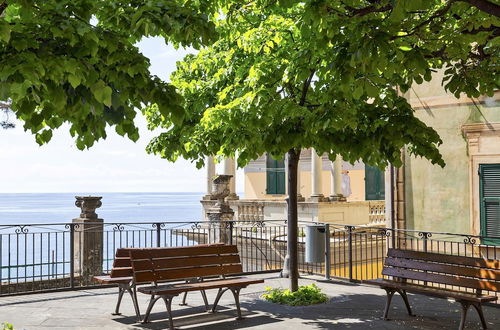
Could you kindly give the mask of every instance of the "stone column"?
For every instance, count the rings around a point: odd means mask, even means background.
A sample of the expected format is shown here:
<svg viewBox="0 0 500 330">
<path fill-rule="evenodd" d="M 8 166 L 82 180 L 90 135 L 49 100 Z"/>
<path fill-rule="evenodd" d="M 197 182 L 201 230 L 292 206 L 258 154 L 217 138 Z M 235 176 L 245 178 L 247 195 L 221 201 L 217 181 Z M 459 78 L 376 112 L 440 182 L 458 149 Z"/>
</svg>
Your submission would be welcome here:
<svg viewBox="0 0 500 330">
<path fill-rule="evenodd" d="M 301 182 L 300 178 L 301 174 L 301 164 L 300 159 L 299 159 L 297 167 L 297 201 L 300 202 L 304 202 L 305 200 L 301 193 Z M 287 175 L 285 179 L 287 183 L 288 181 L 288 177 Z"/>
<path fill-rule="evenodd" d="M 236 186 L 235 182 L 236 178 L 236 167 L 234 158 L 225 158 L 224 161 L 224 174 L 226 175 L 230 175 L 231 179 L 229 185 L 230 193 L 227 197 L 228 200 L 238 200 L 239 198 L 236 193 Z"/>
<path fill-rule="evenodd" d="M 333 163 L 332 179 L 331 184 L 332 182 L 332 188 L 333 192 L 329 199 L 332 201 L 346 201 L 346 199 L 343 195 L 342 188 L 342 178 L 343 160 L 341 156 L 337 155 L 335 160 Z"/>
<path fill-rule="evenodd" d="M 206 179 L 207 187 L 206 194 L 203 198 L 203 200 L 211 200 L 212 198 L 211 194 L 212 192 L 212 185 L 213 179 L 215 175 L 215 167 L 214 158 L 211 156 L 207 156 L 205 160 L 206 174 Z"/>
<path fill-rule="evenodd" d="M 217 199 L 217 203 L 207 211 L 207 217 L 209 221 L 208 243 L 220 243 L 229 244 L 231 241 L 231 228 L 229 222 L 233 220 L 234 215 L 234 211 L 230 208 L 228 203 L 225 199 L 230 193 L 229 185 L 231 177 L 230 175 L 216 175 L 213 181 L 212 190 L 212 196 Z"/>
<path fill-rule="evenodd" d="M 98 218 L 98 216 L 95 212 L 96 208 L 101 207 L 102 203 L 101 201 L 102 197 L 88 196 L 75 196 L 76 200 L 75 205 L 81 209 L 80 217 L 72 220 L 74 227 L 74 254 L 75 278 L 79 277 L 82 284 L 88 284 L 92 282 L 92 277 L 96 275 L 101 275 L 103 271 L 103 219 Z"/>
<path fill-rule="evenodd" d="M 311 149 L 311 188 L 312 186 L 311 195 L 311 201 L 320 202 L 324 200 L 324 196 L 321 192 L 321 182 L 322 162 L 322 158 L 316 152 L 312 147 Z"/>
</svg>

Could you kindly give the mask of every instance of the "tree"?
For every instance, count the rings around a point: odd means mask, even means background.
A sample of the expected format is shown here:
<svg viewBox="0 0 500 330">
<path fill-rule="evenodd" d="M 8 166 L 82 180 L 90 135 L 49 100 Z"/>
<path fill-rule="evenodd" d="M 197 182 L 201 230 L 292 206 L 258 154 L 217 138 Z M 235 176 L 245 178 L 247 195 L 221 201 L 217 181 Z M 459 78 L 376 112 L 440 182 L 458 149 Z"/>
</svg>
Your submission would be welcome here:
<svg viewBox="0 0 500 330">
<path fill-rule="evenodd" d="M 159 36 L 176 45 L 197 47 L 214 39 L 216 26 L 210 21 L 211 10 L 206 6 L 210 1 L 169 0 L 165 1 L 141 0 L 130 1 L 116 0 L 48 0 L 38 1 L 16 0 L 0 1 L 0 100 L 12 99 L 11 107 L 17 118 L 24 122 L 24 128 L 34 133 L 39 144 L 48 142 L 52 136 L 52 130 L 58 128 L 65 122 L 69 123 L 71 135 L 76 137 L 76 144 L 79 149 L 92 146 L 95 141 L 106 137 L 106 125 L 114 125 L 118 134 L 127 136 L 134 141 L 138 139 L 138 131 L 133 122 L 137 110 L 154 102 L 162 114 L 179 124 L 183 117 L 182 99 L 171 85 L 150 74 L 148 59 L 141 54 L 135 45 L 142 37 Z"/>
<path fill-rule="evenodd" d="M 414 84 L 432 79 L 432 72 L 438 69 L 445 70 L 444 85 L 455 94 L 465 93 L 470 96 L 492 93 L 498 86 L 498 19 L 463 1 L 332 1 L 257 1 L 245 3 L 232 0 L 217 28 L 221 39 L 196 55 L 188 55 L 178 66 L 171 80 L 185 98 L 186 118 L 180 126 L 162 115 L 154 105 L 145 109 L 151 128 L 162 127 L 165 131 L 151 141 L 147 150 L 173 161 L 180 157 L 193 160 L 200 167 L 206 155 L 238 156 L 238 166 L 242 166 L 267 151 L 277 158 L 287 155 L 289 172 L 288 237 L 289 272 L 292 292 L 297 289 L 297 165 L 301 149 L 313 147 L 319 154 L 327 153 L 332 160 L 338 153 L 347 161 L 363 160 L 367 164 L 384 167 L 389 163 L 399 166 L 402 147 L 417 156 L 425 157 L 434 163 L 445 166 L 437 147 L 441 142 L 437 133 L 415 117 L 411 107 L 402 95 Z"/>
</svg>

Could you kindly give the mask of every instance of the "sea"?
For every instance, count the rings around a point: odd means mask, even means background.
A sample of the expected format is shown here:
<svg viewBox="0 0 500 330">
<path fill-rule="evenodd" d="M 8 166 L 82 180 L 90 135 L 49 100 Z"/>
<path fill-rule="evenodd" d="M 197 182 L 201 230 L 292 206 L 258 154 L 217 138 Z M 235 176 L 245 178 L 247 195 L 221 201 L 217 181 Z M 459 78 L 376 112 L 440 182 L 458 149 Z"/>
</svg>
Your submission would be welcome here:
<svg viewBox="0 0 500 330">
<path fill-rule="evenodd" d="M 68 274 L 70 265 L 70 238 L 68 229 L 62 224 L 69 223 L 80 215 L 80 209 L 75 206 L 75 196 L 86 194 L 70 193 L 2 193 L 0 197 L 0 281 L 29 281 L 33 279 L 48 279 Z M 167 222 L 196 222 L 202 220 L 202 210 L 200 200 L 204 194 L 200 192 L 192 192 L 142 193 L 112 193 L 92 194 L 92 196 L 102 196 L 102 206 L 95 211 L 106 223 L 123 224 L 108 226 L 104 238 L 104 255 L 103 268 L 109 269 L 117 246 L 154 246 L 155 235 L 151 226 L 124 225 L 128 223 Z M 193 244 L 184 237 L 165 231 L 160 238 L 165 246 L 188 245 Z M 176 228 L 189 225 L 175 223 L 172 228 Z M 121 232 L 120 228 L 127 228 L 126 232 Z"/>
<path fill-rule="evenodd" d="M 189 221 L 200 221 L 202 217 L 202 210 L 200 201 L 204 193 L 200 192 L 149 192 L 126 192 L 124 193 L 112 193 L 92 194 L 92 196 L 102 196 L 102 206 L 95 211 L 105 222 L 121 223 L 130 222 L 166 222 Z M 75 206 L 75 196 L 85 196 L 89 194 L 65 193 L 1 193 L 0 198 L 0 225 L 11 224 L 35 224 L 68 223 L 79 216 L 81 210 Z"/>
</svg>

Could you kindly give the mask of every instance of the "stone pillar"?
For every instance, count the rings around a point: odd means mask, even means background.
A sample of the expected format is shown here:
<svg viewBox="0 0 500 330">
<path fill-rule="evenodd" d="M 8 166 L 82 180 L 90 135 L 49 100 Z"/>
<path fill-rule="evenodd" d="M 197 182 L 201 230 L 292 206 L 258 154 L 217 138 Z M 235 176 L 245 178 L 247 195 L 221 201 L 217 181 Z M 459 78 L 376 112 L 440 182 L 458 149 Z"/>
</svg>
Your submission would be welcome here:
<svg viewBox="0 0 500 330">
<path fill-rule="evenodd" d="M 75 205 L 81 209 L 81 216 L 72 220 L 75 229 L 74 238 L 74 260 L 75 278 L 79 277 L 82 284 L 88 284 L 92 282 L 92 276 L 103 274 L 103 219 L 98 218 L 98 216 L 95 212 L 96 208 L 101 207 L 102 203 L 101 201 L 102 197 L 88 196 L 75 196 L 76 200 Z"/>
<path fill-rule="evenodd" d="M 226 175 L 230 175 L 231 177 L 229 185 L 230 192 L 228 196 L 227 197 L 228 200 L 238 200 L 239 198 L 236 193 L 236 186 L 235 182 L 236 178 L 236 167 L 234 158 L 225 158 L 224 161 L 224 174 Z"/>
<path fill-rule="evenodd" d="M 311 195 L 311 201 L 315 202 L 319 202 L 324 201 L 324 196 L 321 192 L 321 183 L 322 161 L 322 157 L 317 154 L 315 150 L 311 147 L 311 188 L 312 186 Z"/>
<path fill-rule="evenodd" d="M 305 200 L 301 193 L 301 182 L 300 178 L 301 174 L 301 164 L 300 159 L 299 159 L 297 167 L 297 201 L 300 202 L 304 202 Z M 288 181 L 288 177 L 287 175 L 285 179 L 287 183 Z M 288 190 L 287 193 L 288 195 Z"/>
<path fill-rule="evenodd" d="M 337 154 L 335 161 L 333 162 L 332 181 L 331 179 L 333 193 L 330 197 L 331 202 L 332 201 L 346 201 L 346 199 L 343 195 L 342 188 L 342 176 L 343 160 L 341 156 Z"/>
<path fill-rule="evenodd" d="M 208 243 L 220 243 L 229 244 L 231 241 L 231 229 L 229 221 L 232 221 L 234 216 L 234 211 L 229 206 L 229 205 L 225 199 L 230 193 L 229 185 L 231 177 L 230 175 L 216 175 L 213 181 L 212 190 L 212 196 L 217 199 L 217 203 L 207 211 L 207 216 L 209 223 Z"/>
<path fill-rule="evenodd" d="M 212 192 L 212 185 L 213 179 L 215 175 L 215 167 L 214 158 L 211 156 L 207 156 L 205 160 L 207 187 L 206 194 L 203 198 L 203 200 L 211 200 L 212 198 L 211 194 Z"/>
</svg>

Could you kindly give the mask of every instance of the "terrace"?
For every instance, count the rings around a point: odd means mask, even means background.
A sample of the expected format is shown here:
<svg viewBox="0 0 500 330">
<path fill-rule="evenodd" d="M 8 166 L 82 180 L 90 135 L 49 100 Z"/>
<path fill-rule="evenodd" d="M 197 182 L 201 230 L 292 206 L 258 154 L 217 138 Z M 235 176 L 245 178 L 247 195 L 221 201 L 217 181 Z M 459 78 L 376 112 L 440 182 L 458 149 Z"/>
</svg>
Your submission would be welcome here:
<svg viewBox="0 0 500 330">
<path fill-rule="evenodd" d="M 243 290 L 240 300 L 245 320 L 235 321 L 234 301 L 230 294 L 223 296 L 218 313 L 212 314 L 204 312 L 201 296 L 196 292 L 188 295 L 188 306 L 177 306 L 175 299 L 173 307 L 176 326 L 185 329 L 352 329 L 401 329 L 405 328 L 428 329 L 457 329 L 460 318 L 460 306 L 454 302 L 417 295 L 410 295 L 410 301 L 417 317 L 407 316 L 402 299 L 395 298 L 389 315 L 390 321 L 383 321 L 382 316 L 385 300 L 385 291 L 375 287 L 335 280 L 325 281 L 317 276 L 307 276 L 300 280 L 300 284 L 316 283 L 330 298 L 329 303 L 303 307 L 294 307 L 270 303 L 260 298 L 265 286 L 287 287 L 287 280 L 279 278 L 274 274 L 260 274 L 251 276 L 266 279 L 266 284 L 251 286 Z M 59 292 L 7 297 L 3 297 L 0 304 L 0 318 L 11 322 L 19 329 L 164 329 L 168 327 L 164 304 L 157 304 L 153 310 L 151 323 L 141 324 L 136 322 L 132 305 L 126 298 L 122 305 L 122 315 L 118 316 L 110 315 L 116 300 L 116 288 L 103 288 L 66 292 Z M 494 329 L 500 328 L 500 314 L 497 307 L 485 306 L 484 311 L 489 328 Z M 470 311 L 466 329 L 480 329 L 479 316 Z M 143 310 L 147 304 L 147 295 L 139 295 L 139 303 Z M 213 301 L 216 290 L 207 291 L 209 301 Z"/>
<path fill-rule="evenodd" d="M 188 329 L 284 328 L 352 328 L 399 329 L 405 327 L 427 329 L 457 327 L 460 320 L 460 305 L 454 302 L 418 295 L 411 295 L 410 300 L 417 318 L 406 315 L 402 299 L 395 297 L 389 316 L 392 321 L 383 321 L 382 316 L 386 295 L 384 290 L 363 284 L 363 280 L 381 277 L 381 271 L 387 248 L 392 247 L 420 251 L 430 251 L 459 256 L 480 256 L 490 259 L 499 259 L 498 249 L 492 245 L 485 245 L 482 237 L 444 233 L 395 230 L 375 227 L 323 224 L 327 238 L 324 242 L 324 260 L 316 263 L 306 262 L 306 222 L 299 223 L 299 266 L 302 278 L 300 284 L 316 283 L 331 298 L 327 304 L 304 307 L 293 307 L 269 303 L 260 298 L 266 286 L 287 288 L 288 280 L 278 278 L 286 248 L 286 223 L 282 221 L 227 221 L 214 228 L 205 222 L 125 223 L 108 223 L 90 222 L 78 224 L 8 225 L 0 226 L 0 296 L 0 321 L 12 322 L 17 329 L 52 328 L 158 329 L 167 327 L 166 315 L 163 304 L 157 304 L 153 310 L 151 324 L 137 324 L 129 297 L 122 302 L 122 316 L 111 316 L 117 297 L 117 289 L 98 285 L 91 279 L 93 275 L 110 272 L 115 250 L 120 247 L 184 246 L 209 242 L 212 231 L 217 229 L 219 240 L 238 245 L 245 273 L 267 280 L 265 284 L 250 286 L 242 291 L 241 303 L 246 321 L 234 321 L 234 300 L 230 294 L 224 295 L 220 305 L 220 313 L 206 314 L 199 294 L 191 292 L 188 296 L 188 306 L 177 306 L 173 308 L 177 326 Z M 500 314 L 495 303 L 483 307 L 490 328 L 500 328 Z M 468 314 L 467 329 L 479 328 L 479 317 L 473 311 Z M 139 301 L 142 313 L 147 305 L 148 296 L 139 294 Z M 213 301 L 216 291 L 212 290 L 209 294 L 209 302 Z"/>
</svg>

